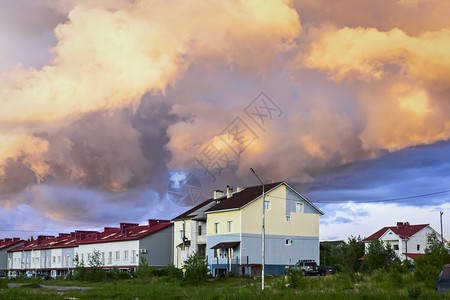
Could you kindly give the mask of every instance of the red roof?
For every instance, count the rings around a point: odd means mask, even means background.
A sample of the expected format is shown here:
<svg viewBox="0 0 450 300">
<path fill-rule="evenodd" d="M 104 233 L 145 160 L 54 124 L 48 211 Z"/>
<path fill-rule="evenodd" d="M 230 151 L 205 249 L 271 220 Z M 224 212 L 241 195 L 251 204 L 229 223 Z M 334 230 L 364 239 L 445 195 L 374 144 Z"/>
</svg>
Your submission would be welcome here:
<svg viewBox="0 0 450 300">
<path fill-rule="evenodd" d="M 363 242 L 369 242 L 375 239 L 379 239 L 386 231 L 391 230 L 401 238 L 403 239 L 408 237 L 409 238 L 411 237 L 426 227 L 430 224 L 410 225 L 410 224 L 406 222 L 406 223 L 399 222 L 398 221 L 397 226 L 388 227 L 384 227 L 375 233 L 364 239 Z"/>
<path fill-rule="evenodd" d="M 23 242 L 24 241 L 19 238 L 6 238 L 4 239 L 0 239 L 0 250 L 10 247 Z"/>
<path fill-rule="evenodd" d="M 78 244 L 102 243 L 105 242 L 135 240 L 136 240 L 156 232 L 174 225 L 170 221 L 164 220 L 163 222 L 150 225 L 134 226 L 121 226 L 121 228 L 110 228 L 100 233 L 91 234 L 82 240 L 78 241 Z"/>
<path fill-rule="evenodd" d="M 167 220 L 149 220 L 149 225 L 143 225 L 128 223 L 120 223 L 120 228 L 105 227 L 104 232 L 90 231 L 82 231 L 78 230 L 69 234 L 65 234 L 61 233 L 58 237 L 50 236 L 38 236 L 37 240 L 25 241 L 23 246 L 17 247 L 10 250 L 8 252 L 26 251 L 56 248 L 78 247 L 79 244 L 83 244 L 107 242 L 115 241 L 134 240 L 138 239 L 173 225 L 174 224 Z"/>
<path fill-rule="evenodd" d="M 403 255 L 407 255 L 410 258 L 414 260 L 421 257 L 423 257 L 427 254 L 413 253 L 407 253 L 409 254 L 403 253 Z"/>
<path fill-rule="evenodd" d="M 34 250 L 38 250 L 56 248 L 78 247 L 78 242 L 82 237 L 79 231 L 77 231 L 70 234 L 61 234 L 57 237 L 51 236 L 39 236 L 37 239 L 29 241 L 25 241 L 23 245 L 10 250 L 7 252 L 29 251 Z"/>
</svg>

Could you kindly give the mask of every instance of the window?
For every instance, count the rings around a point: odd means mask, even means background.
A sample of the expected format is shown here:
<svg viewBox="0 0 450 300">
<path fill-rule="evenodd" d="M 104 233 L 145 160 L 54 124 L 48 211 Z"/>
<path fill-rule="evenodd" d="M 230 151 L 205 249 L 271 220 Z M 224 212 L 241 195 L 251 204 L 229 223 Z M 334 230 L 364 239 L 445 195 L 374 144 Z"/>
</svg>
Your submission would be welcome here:
<svg viewBox="0 0 450 300">
<path fill-rule="evenodd" d="M 200 224 L 198 227 L 198 234 L 199 236 L 202 235 L 202 227 Z"/>
<path fill-rule="evenodd" d="M 61 263 L 61 256 L 58 256 L 58 263 Z"/>
<path fill-rule="evenodd" d="M 184 236 L 184 230 L 180 230 L 179 233 L 180 231 L 180 239 L 183 240 Z"/>
<path fill-rule="evenodd" d="M 286 222 L 290 222 L 291 220 L 289 215 L 287 215 L 285 220 Z"/>
<path fill-rule="evenodd" d="M 228 221 L 227 224 L 227 229 L 230 234 L 233 230 L 233 221 Z"/>
<path fill-rule="evenodd" d="M 136 251 L 137 250 L 132 250 L 132 262 L 135 263 L 136 261 L 136 256 L 137 258 Z"/>
<path fill-rule="evenodd" d="M 82 253 L 81 256 L 81 262 L 85 263 L 84 262 L 84 253 Z"/>
<path fill-rule="evenodd" d="M 91 256 L 91 255 L 89 252 L 87 255 L 87 259 L 89 263 Z"/>
<path fill-rule="evenodd" d="M 286 246 L 290 246 L 292 242 L 292 240 L 288 238 L 289 239 L 285 239 L 285 244 Z"/>
<path fill-rule="evenodd" d="M 128 250 L 124 250 L 123 254 L 124 256 L 124 260 L 128 260 Z"/>
<path fill-rule="evenodd" d="M 393 250 L 399 250 L 399 245 L 393 245 Z"/>
<path fill-rule="evenodd" d="M 420 245 L 418 243 L 417 247 L 417 251 L 420 251 Z"/>
<path fill-rule="evenodd" d="M 70 255 L 67 255 L 67 263 L 66 263 L 68 267 L 70 265 L 71 259 Z"/>
<path fill-rule="evenodd" d="M 56 263 L 56 257 L 54 255 L 53 257 L 52 260 L 53 258 L 53 263 Z"/>
<path fill-rule="evenodd" d="M 108 264 L 112 264 L 112 252 L 108 252 Z"/>
<path fill-rule="evenodd" d="M 104 265 L 105 261 L 105 252 L 101 252 L 101 261 Z"/>
<path fill-rule="evenodd" d="M 120 258 L 120 251 L 116 251 L 115 254 L 115 260 L 119 260 Z"/>
<path fill-rule="evenodd" d="M 297 213 L 301 212 L 299 213 L 303 212 L 303 203 L 301 202 L 297 202 L 296 205 L 296 211 Z"/>
<path fill-rule="evenodd" d="M 220 223 L 214 223 L 214 230 L 215 234 L 219 234 L 220 230 Z"/>
<path fill-rule="evenodd" d="M 264 201 L 264 210 L 270 210 L 270 201 Z"/>
</svg>

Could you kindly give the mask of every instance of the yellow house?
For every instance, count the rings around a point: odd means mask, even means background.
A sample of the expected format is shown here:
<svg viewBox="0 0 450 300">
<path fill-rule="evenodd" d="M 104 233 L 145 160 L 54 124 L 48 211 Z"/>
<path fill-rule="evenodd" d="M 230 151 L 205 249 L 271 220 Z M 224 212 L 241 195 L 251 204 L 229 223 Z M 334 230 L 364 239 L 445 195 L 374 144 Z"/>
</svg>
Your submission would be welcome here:
<svg viewBox="0 0 450 300">
<path fill-rule="evenodd" d="M 262 185 L 244 188 L 239 188 L 234 192 L 232 187 L 228 187 L 225 195 L 208 200 L 210 207 L 206 211 L 206 254 L 213 274 L 230 273 L 258 275 L 261 271 L 262 245 L 262 213 L 263 209 L 262 196 Z M 293 265 L 300 260 L 315 260 L 319 265 L 319 217 L 324 213 L 284 181 L 265 185 L 265 274 L 283 274 L 286 266 Z"/>
</svg>

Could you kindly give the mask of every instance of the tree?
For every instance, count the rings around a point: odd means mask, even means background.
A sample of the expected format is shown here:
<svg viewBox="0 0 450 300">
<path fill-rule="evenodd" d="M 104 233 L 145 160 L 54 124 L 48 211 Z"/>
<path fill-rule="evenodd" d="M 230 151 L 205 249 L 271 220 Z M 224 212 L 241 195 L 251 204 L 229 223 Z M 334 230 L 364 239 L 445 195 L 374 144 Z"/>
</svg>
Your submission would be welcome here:
<svg viewBox="0 0 450 300">
<path fill-rule="evenodd" d="M 86 270 L 84 266 L 84 261 L 82 260 L 80 260 L 78 253 L 76 253 L 74 259 L 75 268 L 74 277 L 75 280 L 79 280 L 81 281 L 85 280 Z"/>
<path fill-rule="evenodd" d="M 87 280 L 95 281 L 99 281 L 104 279 L 105 275 L 105 273 L 102 268 L 104 264 L 103 263 L 101 259 L 101 255 L 99 251 L 95 249 L 94 250 L 90 255 L 88 263 L 89 267 L 89 268 L 86 273 Z"/>
<path fill-rule="evenodd" d="M 148 261 L 146 257 L 141 255 L 139 265 L 137 271 L 137 277 L 143 279 L 147 279 L 151 277 L 153 272 L 153 269 L 148 266 Z"/>
<path fill-rule="evenodd" d="M 184 267 L 186 270 L 186 278 L 187 280 L 192 282 L 193 283 L 198 283 L 202 281 L 206 281 L 208 269 L 208 264 L 204 258 L 197 253 L 199 252 L 194 252 L 193 254 L 189 256 L 187 260 L 185 262 Z"/>
<path fill-rule="evenodd" d="M 425 256 L 421 258 L 416 259 L 415 263 L 416 267 L 415 278 L 421 281 L 425 282 L 426 286 L 433 287 L 435 283 L 434 276 L 438 275 L 443 265 L 450 262 L 450 255 L 448 250 L 444 246 L 439 239 L 435 233 L 430 233 L 427 238 L 427 246 L 425 250 Z"/>
<path fill-rule="evenodd" d="M 399 259 L 396 255 L 389 242 L 386 244 L 381 241 L 377 239 L 375 239 L 370 242 L 367 253 L 366 253 L 363 264 L 363 268 L 369 271 L 373 271 L 377 269 L 382 269 L 389 270 L 391 265 L 399 263 Z"/>
<path fill-rule="evenodd" d="M 364 254 L 364 245 L 359 235 L 358 237 L 350 236 L 347 242 L 348 243 L 342 242 L 337 245 L 331 246 L 329 250 L 329 256 L 327 256 L 327 265 L 333 266 L 337 269 L 347 273 L 351 274 L 358 271 L 360 267 L 360 259 Z"/>
</svg>

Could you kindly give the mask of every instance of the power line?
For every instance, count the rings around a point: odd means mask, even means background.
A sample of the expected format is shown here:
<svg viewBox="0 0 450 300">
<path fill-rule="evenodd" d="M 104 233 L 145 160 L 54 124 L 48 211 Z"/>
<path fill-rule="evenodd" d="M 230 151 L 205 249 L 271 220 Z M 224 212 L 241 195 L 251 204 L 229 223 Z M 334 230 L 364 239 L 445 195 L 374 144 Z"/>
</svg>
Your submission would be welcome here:
<svg viewBox="0 0 450 300">
<path fill-rule="evenodd" d="M 450 190 L 445 190 L 441 191 L 424 194 L 422 194 L 410 196 L 395 198 L 382 199 L 370 200 L 329 200 L 317 201 L 313 201 L 307 200 L 314 203 L 338 203 L 349 202 L 366 203 L 387 202 L 397 201 L 411 199 L 424 197 L 441 194 L 450 192 Z M 297 198 L 280 197 L 271 195 L 266 195 L 266 197 L 277 198 L 281 199 L 294 200 L 294 201 L 299 199 Z"/>
</svg>

